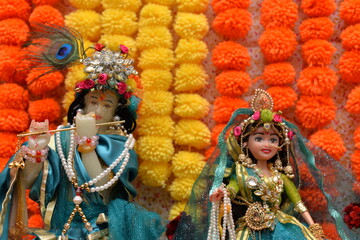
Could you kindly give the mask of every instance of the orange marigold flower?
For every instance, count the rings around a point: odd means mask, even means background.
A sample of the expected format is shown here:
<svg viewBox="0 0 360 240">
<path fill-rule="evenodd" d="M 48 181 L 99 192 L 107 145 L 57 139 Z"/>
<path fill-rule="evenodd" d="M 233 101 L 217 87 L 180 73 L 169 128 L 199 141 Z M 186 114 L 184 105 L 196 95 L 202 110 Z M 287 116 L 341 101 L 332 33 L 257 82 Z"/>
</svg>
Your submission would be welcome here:
<svg viewBox="0 0 360 240">
<path fill-rule="evenodd" d="M 338 234 L 337 231 L 335 224 L 329 223 L 322 223 L 321 225 L 323 229 L 326 236 L 326 239 L 337 240 L 341 240 L 341 239 Z"/>
<path fill-rule="evenodd" d="M 331 59 L 336 50 L 336 48 L 329 42 L 325 40 L 317 39 L 313 39 L 315 40 L 310 40 L 306 42 L 302 45 L 302 56 L 305 62 L 310 66 L 321 66 L 328 65 L 331 63 Z"/>
<path fill-rule="evenodd" d="M 26 90 L 22 87 L 16 84 L 12 83 L 8 83 L 0 85 L 0 96 L 2 96 L 2 98 L 0 102 L 0 109 L 9 108 L 13 109 L 24 110 L 27 108 L 29 100 L 28 91 Z"/>
<path fill-rule="evenodd" d="M 310 16 L 311 17 L 326 17 L 330 15 L 334 12 L 336 8 L 336 4 L 334 0 L 324 0 L 320 1 L 316 0 L 302 0 L 301 3 L 301 7 L 306 15 Z"/>
<path fill-rule="evenodd" d="M 0 131 L 1 131 L 22 132 L 27 130 L 29 125 L 29 118 L 28 113 L 22 110 L 10 109 L 0 109 Z"/>
<path fill-rule="evenodd" d="M 330 95 L 337 83 L 338 78 L 335 71 L 328 67 L 308 67 L 301 71 L 299 79 L 297 81 L 297 85 L 301 94 L 310 96 L 317 95 L 326 96 Z"/>
<path fill-rule="evenodd" d="M 211 4 L 212 4 L 213 9 L 217 14 L 223 11 L 234 8 L 241 8 L 245 9 L 249 7 L 250 3 L 250 0 L 244 0 L 240 1 L 236 0 L 213 0 Z"/>
<path fill-rule="evenodd" d="M 44 6 L 39 6 L 35 7 L 35 8 L 31 14 L 29 20 L 29 22 L 32 26 L 34 23 L 51 24 L 60 26 L 64 26 L 64 18 L 60 11 L 55 8 L 51 6 L 47 5 L 42 5 Z"/>
<path fill-rule="evenodd" d="M 233 8 L 219 13 L 218 14 L 213 21 L 212 25 L 215 31 L 219 34 L 232 39 L 245 38 L 248 33 L 252 24 L 251 15 L 247 10 L 238 8 Z"/>
<path fill-rule="evenodd" d="M 324 126 L 330 123 L 335 117 L 336 107 L 334 102 L 331 97 L 317 96 L 306 96 L 302 95 L 296 105 L 296 109 L 295 113 L 298 120 L 300 124 L 306 128 L 319 128 Z"/>
<path fill-rule="evenodd" d="M 251 82 L 251 80 L 250 76 L 246 72 L 240 71 L 222 71 L 215 79 L 216 85 L 216 89 L 218 90 L 220 94 L 229 96 L 233 97 L 237 97 L 241 95 L 246 92 L 250 86 Z"/>
<path fill-rule="evenodd" d="M 2 147 L 0 149 L 0 158 L 5 158 L 7 159 L 6 162 L 10 159 L 11 156 L 15 154 L 16 147 L 18 138 L 17 139 L 17 134 L 14 132 L 0 132 L 0 143 Z M 1 171 L 1 167 L 0 169 Z"/>
<path fill-rule="evenodd" d="M 344 49 L 350 50 L 354 49 L 359 50 L 360 48 L 360 24 L 354 24 L 356 25 L 351 25 L 346 28 L 341 34 L 340 37 L 342 41 L 342 45 Z"/>
<path fill-rule="evenodd" d="M 249 104 L 245 101 L 239 98 L 235 98 L 226 96 L 220 96 L 215 99 L 214 104 L 214 108 L 213 117 L 216 123 L 227 123 L 230 119 L 232 114 L 236 109 L 241 108 L 247 108 Z"/>
<path fill-rule="evenodd" d="M 6 19 L 9 18 L 20 18 L 25 21 L 27 21 L 29 17 L 31 11 L 31 7 L 28 1 L 24 0 L 2 0 L 2 2 L 0 6 L 0 20 Z"/>
<path fill-rule="evenodd" d="M 284 61 L 288 59 L 295 51 L 297 45 L 296 36 L 292 30 L 285 28 L 273 27 L 275 28 L 270 28 L 266 29 L 260 37 L 258 41 L 259 45 L 266 60 L 270 63 Z"/>
<path fill-rule="evenodd" d="M 212 145 L 216 145 L 218 142 L 218 137 L 219 135 L 222 131 L 226 125 L 225 123 L 223 123 L 215 125 L 211 131 L 211 137 Z"/>
<path fill-rule="evenodd" d="M 356 86 L 358 87 L 353 88 L 349 94 L 348 95 L 348 99 L 345 106 L 345 109 L 349 112 L 353 114 L 357 114 L 360 113 L 360 86 Z"/>
<path fill-rule="evenodd" d="M 218 69 L 223 70 L 235 70 L 244 71 L 246 67 L 250 66 L 250 56 L 248 52 L 248 49 L 244 47 L 240 44 L 232 41 L 225 41 L 220 43 L 213 49 L 212 56 L 212 62 Z"/>
<path fill-rule="evenodd" d="M 360 149 L 356 149 L 352 155 L 351 156 L 351 167 L 353 172 L 355 176 L 357 181 L 360 182 Z"/>
<path fill-rule="evenodd" d="M 35 95 L 41 95 L 53 90 L 59 86 L 64 80 L 64 76 L 58 71 L 54 72 L 44 75 L 37 79 L 35 78 L 41 75 L 44 71 L 35 69 L 30 72 L 26 80 L 27 81 L 29 90 Z"/>
<path fill-rule="evenodd" d="M 360 23 L 360 1 L 358 0 L 349 0 L 345 1 L 342 1 L 340 4 L 340 17 L 349 25 Z"/>
<path fill-rule="evenodd" d="M 291 83 L 294 81 L 296 72 L 295 72 L 293 65 L 287 62 L 280 62 L 282 63 L 277 63 L 269 64 L 265 66 L 263 74 L 264 80 L 266 85 L 282 85 Z"/>
<path fill-rule="evenodd" d="M 46 120 L 47 119 L 51 122 L 55 121 L 56 120 L 60 117 L 60 106 L 58 102 L 51 98 L 46 98 L 48 99 L 43 99 L 30 102 L 29 106 L 28 111 L 30 118 L 35 120 L 36 121 L 41 122 Z"/>
<path fill-rule="evenodd" d="M 215 151 L 216 146 L 212 146 L 214 147 L 210 147 L 210 148 L 206 150 L 205 154 L 204 154 L 206 161 L 210 158 L 213 153 L 214 149 Z"/>
<path fill-rule="evenodd" d="M 298 7 L 296 3 L 291 0 L 264 0 L 261 5 L 261 17 L 260 22 L 264 27 L 273 26 L 291 28 L 293 28 L 298 18 Z"/>
<path fill-rule="evenodd" d="M 32 3 L 35 5 L 53 5 L 57 3 L 58 2 L 60 1 L 58 0 L 32 0 Z"/>
<path fill-rule="evenodd" d="M 354 134 L 353 138 L 355 145 L 355 147 L 360 149 L 360 126 L 356 128 L 356 131 L 355 129 L 353 136 Z"/>
<path fill-rule="evenodd" d="M 352 50 L 350 51 L 345 51 L 341 58 L 340 57 L 338 68 L 339 66 L 339 72 L 343 80 L 347 82 L 354 83 L 359 83 L 360 81 L 360 50 Z"/>
<path fill-rule="evenodd" d="M 24 79 L 20 76 L 22 72 L 21 71 L 17 72 L 18 65 L 22 63 L 20 60 L 20 51 L 19 47 L 3 45 L 0 45 L 0 81 L 7 82 L 15 82 L 20 84 L 24 84 Z"/>
<path fill-rule="evenodd" d="M 268 93 L 272 96 L 274 103 L 274 111 L 276 111 L 281 110 L 282 111 L 294 105 L 296 100 L 297 100 L 297 95 L 295 91 L 290 87 L 286 86 L 274 86 L 267 89 Z"/>
<path fill-rule="evenodd" d="M 302 22 L 299 28 L 301 39 L 304 42 L 308 41 L 312 39 L 319 39 L 328 40 L 333 35 L 334 31 L 334 23 L 327 17 L 320 17 L 318 18 L 310 18 L 303 21 Z"/>
<path fill-rule="evenodd" d="M 309 168 L 304 164 L 300 164 L 298 168 L 299 169 L 300 177 L 302 184 L 305 188 L 312 188 L 317 187 L 317 185 L 315 181 L 315 179 L 311 173 L 310 174 Z"/>
<path fill-rule="evenodd" d="M 307 188 L 305 189 L 300 189 L 299 192 L 302 198 L 302 200 L 305 204 L 306 206 L 309 210 L 309 212 L 313 212 L 318 211 L 325 210 L 327 206 L 326 199 L 325 197 L 318 188 L 312 189 Z"/>
<path fill-rule="evenodd" d="M 29 29 L 28 25 L 22 20 L 17 18 L 11 18 L 0 21 L 0 44 L 13 45 L 20 46 L 24 44 L 28 37 Z"/>
<path fill-rule="evenodd" d="M 338 133 L 333 129 L 321 129 L 314 133 L 309 137 L 309 140 L 319 147 L 325 151 L 335 159 L 339 161 L 341 157 L 345 154 L 346 149 L 343 141 L 339 133 Z"/>
</svg>

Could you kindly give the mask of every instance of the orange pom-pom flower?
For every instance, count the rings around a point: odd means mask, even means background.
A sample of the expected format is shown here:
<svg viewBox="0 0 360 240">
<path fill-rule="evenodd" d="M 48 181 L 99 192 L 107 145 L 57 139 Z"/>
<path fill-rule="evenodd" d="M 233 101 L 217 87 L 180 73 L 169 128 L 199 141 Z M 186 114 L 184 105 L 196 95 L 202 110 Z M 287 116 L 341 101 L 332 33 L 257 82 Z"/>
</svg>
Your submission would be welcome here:
<svg viewBox="0 0 360 240">
<path fill-rule="evenodd" d="M 337 77 L 336 72 L 328 67 L 309 67 L 304 69 L 304 70 L 300 72 L 300 76 L 297 82 L 297 85 L 301 93 L 305 95 L 311 96 L 315 95 L 326 96 L 330 95 L 337 83 Z"/>
<path fill-rule="evenodd" d="M 342 45 L 344 49 L 350 50 L 354 49 L 359 50 L 360 48 L 360 24 L 355 24 L 357 25 L 351 25 L 346 28 L 341 34 L 340 37 L 342 41 Z"/>
<path fill-rule="evenodd" d="M 246 10 L 238 8 L 233 8 L 219 13 L 215 18 L 212 24 L 213 28 L 217 33 L 226 37 L 234 39 L 243 38 L 247 35 L 250 29 L 252 22 L 251 18 L 251 14 Z"/>
<path fill-rule="evenodd" d="M 334 31 L 334 23 L 327 17 L 320 17 L 318 18 L 311 18 L 304 20 L 301 24 L 299 28 L 301 39 L 304 42 L 308 41 L 312 39 L 318 39 L 327 40 L 333 35 Z"/>
<path fill-rule="evenodd" d="M 334 12 L 336 8 L 336 4 L 334 0 L 320 0 L 322 1 L 316 0 L 302 0 L 301 3 L 301 7 L 305 14 L 311 17 L 326 17 L 330 15 Z"/>
<path fill-rule="evenodd" d="M 340 11 L 339 9 L 341 19 L 342 19 L 349 25 L 360 23 L 360 1 L 358 0 L 345 0 L 347 1 L 342 1 L 340 4 Z"/>
<path fill-rule="evenodd" d="M 339 161 L 341 157 L 345 154 L 346 149 L 343 141 L 339 133 L 338 133 L 333 129 L 321 129 L 314 133 L 309 137 L 309 140 L 319 147 L 325 151 L 335 159 Z"/>
<path fill-rule="evenodd" d="M 225 127 L 227 125 L 224 123 L 219 124 L 215 125 L 211 131 L 211 139 L 212 145 L 216 145 L 218 142 L 218 137 L 219 135 Z"/>
<path fill-rule="evenodd" d="M 64 18 L 60 11 L 55 8 L 51 6 L 47 5 L 43 5 L 35 8 L 31 14 L 29 19 L 29 23 L 33 26 L 35 23 L 48 24 L 53 25 L 64 26 Z"/>
<path fill-rule="evenodd" d="M 3 44 L 20 46 L 24 44 L 28 37 L 29 29 L 28 25 L 22 20 L 17 18 L 9 18 L 11 19 L 7 19 L 0 21 L 0 44 Z"/>
<path fill-rule="evenodd" d="M 298 18 L 298 6 L 294 1 L 290 0 L 264 0 L 261 5 L 261 16 L 260 23 L 265 27 L 275 26 L 280 27 L 293 28 Z"/>
<path fill-rule="evenodd" d="M 51 122 L 55 121 L 56 120 L 60 117 L 60 106 L 58 102 L 51 98 L 46 98 L 48 99 L 43 99 L 30 102 L 28 111 L 30 118 L 35 120 L 36 121 L 41 122 L 47 119 Z"/>
<path fill-rule="evenodd" d="M 231 41 L 225 41 L 220 43 L 213 49 L 212 56 L 212 62 L 218 69 L 223 70 L 233 70 L 244 71 L 246 67 L 250 66 L 250 56 L 247 48 L 238 43 Z"/>
<path fill-rule="evenodd" d="M 44 75 L 37 79 L 35 78 L 41 75 L 45 71 L 37 70 L 32 70 L 28 75 L 28 76 L 26 80 L 27 81 L 29 90 L 35 95 L 41 95 L 53 90 L 59 86 L 64 80 L 64 76 L 59 72 L 58 71 L 54 72 Z"/>
<path fill-rule="evenodd" d="M 353 135 L 354 135 L 353 139 L 354 141 L 355 147 L 360 149 L 360 126 L 355 129 L 357 130 L 355 130 Z"/>
<path fill-rule="evenodd" d="M 215 99 L 214 104 L 214 108 L 213 117 L 216 123 L 227 123 L 230 119 L 232 114 L 236 109 L 241 108 L 247 108 L 249 104 L 245 101 L 239 98 L 235 98 L 226 96 L 220 96 Z"/>
<path fill-rule="evenodd" d="M 338 234 L 337 229 L 335 224 L 331 223 L 322 223 L 321 225 L 326 235 L 327 240 L 328 239 L 335 240 L 341 240 L 341 239 Z"/>
<path fill-rule="evenodd" d="M 29 118 L 28 113 L 22 110 L 10 109 L 0 109 L 0 131 L 1 131 L 22 132 L 27 130 L 29 125 Z"/>
<path fill-rule="evenodd" d="M 319 128 L 324 126 L 328 124 L 335 118 L 336 108 L 335 104 L 331 97 L 315 96 L 304 96 L 304 95 L 300 97 L 299 102 L 297 102 L 295 114 L 300 124 L 306 128 Z"/>
<path fill-rule="evenodd" d="M 215 79 L 216 85 L 216 89 L 218 90 L 220 94 L 229 96 L 233 97 L 237 97 L 241 95 L 247 91 L 250 86 L 251 82 L 251 78 L 250 77 L 246 72 L 240 71 L 222 71 Z"/>
<path fill-rule="evenodd" d="M 352 170 L 355 175 L 357 181 L 360 182 L 360 149 L 356 149 L 354 153 L 351 156 L 351 166 Z"/>
<path fill-rule="evenodd" d="M 2 98 L 0 102 L 0 109 L 9 108 L 13 109 L 24 110 L 27 108 L 29 101 L 28 91 L 27 91 L 22 87 L 16 84 L 12 83 L 6 83 L 8 84 L 4 84 L 0 85 L 0 96 L 2 96 Z"/>
<path fill-rule="evenodd" d="M 295 51 L 297 45 L 296 36 L 293 31 L 287 28 L 283 28 L 273 27 L 275 28 L 266 29 L 260 37 L 258 41 L 259 45 L 266 60 L 266 61 L 270 63 L 284 61 L 288 59 Z"/>
<path fill-rule="evenodd" d="M 0 158 L 7 158 L 8 161 L 12 155 L 14 155 L 16 149 L 17 143 L 18 138 L 16 133 L 6 132 L 0 132 L 0 143 L 2 147 L 0 149 Z M 1 172 L 1 168 L 0 170 Z"/>
<path fill-rule="evenodd" d="M 331 59 L 336 50 L 336 48 L 329 42 L 325 40 L 316 39 L 314 40 L 310 40 L 306 42 L 302 45 L 302 56 L 305 62 L 310 66 L 321 66 L 328 65 L 331 63 Z"/>
<path fill-rule="evenodd" d="M 349 51 L 345 51 L 341 58 L 340 57 L 338 68 L 339 66 L 339 73 L 344 81 L 352 83 L 359 83 L 360 81 L 360 50 L 353 50 Z"/>
<path fill-rule="evenodd" d="M 242 1 L 236 0 L 213 0 L 211 4 L 212 4 L 213 9 L 217 14 L 221 12 L 225 11 L 229 9 L 237 8 L 241 8 L 245 9 L 249 7 L 250 3 L 250 0 L 240 0 Z"/>
<path fill-rule="evenodd" d="M 312 189 L 309 188 L 305 189 L 300 189 L 299 192 L 302 198 L 302 200 L 305 204 L 311 213 L 312 212 L 321 211 L 326 209 L 327 206 L 326 201 L 327 203 L 325 196 L 321 193 L 320 189 L 316 188 Z"/>
<path fill-rule="evenodd" d="M 25 21 L 27 21 L 29 17 L 31 11 L 31 7 L 28 1 L 24 0 L 2 0 L 0 7 L 0 20 L 1 20 L 9 18 L 19 18 Z"/>
<path fill-rule="evenodd" d="M 32 0 L 32 3 L 35 5 L 53 5 L 57 3 L 58 2 L 60 1 L 58 0 Z"/>
<path fill-rule="evenodd" d="M 353 88 L 349 94 L 348 95 L 348 99 L 345 106 L 345 109 L 349 112 L 353 114 L 359 114 L 360 112 L 360 86 L 356 86 L 358 87 Z"/>
<path fill-rule="evenodd" d="M 294 105 L 296 100 L 297 100 L 297 95 L 295 91 L 290 87 L 286 86 L 273 86 L 275 87 L 271 87 L 266 91 L 272 96 L 274 103 L 274 111 L 282 110 L 280 111 L 282 111 Z"/>
<path fill-rule="evenodd" d="M 0 80 L 4 82 L 16 82 L 22 84 L 23 82 L 18 79 L 16 74 L 16 70 L 20 60 L 19 61 L 20 50 L 19 48 L 14 46 L 0 45 L 0 72 L 1 72 L 0 76 Z"/>
<path fill-rule="evenodd" d="M 289 84 L 293 82 L 295 78 L 295 73 L 296 75 L 293 65 L 287 62 L 280 62 L 282 63 L 277 63 L 269 64 L 265 66 L 263 74 L 264 80 L 266 85 L 280 85 Z"/>
</svg>

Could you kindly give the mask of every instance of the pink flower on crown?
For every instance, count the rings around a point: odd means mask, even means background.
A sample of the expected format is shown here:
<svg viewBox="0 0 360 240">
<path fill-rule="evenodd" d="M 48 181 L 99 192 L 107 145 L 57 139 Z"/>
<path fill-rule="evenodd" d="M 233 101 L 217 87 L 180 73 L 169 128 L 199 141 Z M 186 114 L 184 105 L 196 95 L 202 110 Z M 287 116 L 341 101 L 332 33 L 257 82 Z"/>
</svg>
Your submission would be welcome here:
<svg viewBox="0 0 360 240">
<path fill-rule="evenodd" d="M 237 137 L 241 135 L 241 128 L 238 126 L 236 126 L 233 131 L 235 136 Z"/>
<path fill-rule="evenodd" d="M 84 81 L 80 82 L 76 84 L 76 88 L 85 89 Z"/>
<path fill-rule="evenodd" d="M 251 118 L 254 120 L 256 120 L 260 119 L 260 111 L 256 111 L 252 116 Z"/>
<path fill-rule="evenodd" d="M 126 91 L 127 85 L 125 83 L 121 82 L 119 82 L 117 86 L 118 86 L 118 93 L 120 94 L 124 94 Z"/>
<path fill-rule="evenodd" d="M 276 122 L 280 123 L 281 121 L 282 123 L 282 117 L 280 115 L 276 114 L 273 116 L 273 121 Z"/>
<path fill-rule="evenodd" d="M 132 92 L 126 92 L 124 95 L 125 99 L 127 99 L 131 98 L 132 94 Z"/>
<path fill-rule="evenodd" d="M 100 74 L 98 78 L 98 82 L 103 85 L 105 85 L 107 83 L 108 75 L 105 73 L 101 73 L 103 74 Z"/>
<path fill-rule="evenodd" d="M 124 54 L 128 53 L 128 49 L 129 51 L 128 47 L 127 47 L 124 45 L 120 45 L 120 47 L 121 53 L 125 53 Z"/>
<path fill-rule="evenodd" d="M 96 51 L 100 51 L 106 46 L 100 43 L 96 43 L 94 46 L 94 47 Z"/>
<path fill-rule="evenodd" d="M 288 132 L 288 137 L 291 141 L 292 139 L 294 135 L 295 134 L 291 131 Z"/>
<path fill-rule="evenodd" d="M 84 81 L 83 82 L 85 90 L 86 89 L 90 89 L 94 87 L 95 85 L 94 81 L 89 79 Z"/>
</svg>

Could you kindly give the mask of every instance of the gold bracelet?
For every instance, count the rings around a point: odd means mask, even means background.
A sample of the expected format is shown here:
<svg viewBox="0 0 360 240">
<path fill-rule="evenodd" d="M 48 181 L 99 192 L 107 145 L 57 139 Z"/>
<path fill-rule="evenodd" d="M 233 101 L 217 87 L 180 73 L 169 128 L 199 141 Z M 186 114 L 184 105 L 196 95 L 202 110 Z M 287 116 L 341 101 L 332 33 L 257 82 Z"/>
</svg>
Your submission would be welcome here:
<svg viewBox="0 0 360 240">
<path fill-rule="evenodd" d="M 320 224 L 319 223 L 315 223 L 309 226 L 310 233 L 311 232 L 314 236 L 315 237 L 320 240 L 324 238 L 325 238 L 324 232 Z"/>
<path fill-rule="evenodd" d="M 78 145 L 78 151 L 82 153 L 88 153 L 94 151 L 96 148 L 96 146 L 91 146 L 87 145 L 83 144 L 85 145 Z"/>
<path fill-rule="evenodd" d="M 299 213 L 303 213 L 307 211 L 308 211 L 308 210 L 302 201 L 301 200 L 299 201 L 295 204 L 295 206 L 294 210 Z"/>
</svg>

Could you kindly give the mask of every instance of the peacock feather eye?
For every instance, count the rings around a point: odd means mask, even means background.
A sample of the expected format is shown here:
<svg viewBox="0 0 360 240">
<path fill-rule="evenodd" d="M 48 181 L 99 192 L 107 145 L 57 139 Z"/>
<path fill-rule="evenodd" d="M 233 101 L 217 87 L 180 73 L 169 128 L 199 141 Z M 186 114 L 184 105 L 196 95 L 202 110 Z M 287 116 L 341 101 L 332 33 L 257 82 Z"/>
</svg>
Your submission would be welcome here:
<svg viewBox="0 0 360 240">
<path fill-rule="evenodd" d="M 73 47 L 72 45 L 68 43 L 64 43 L 59 49 L 56 54 L 56 58 L 59 60 L 61 60 L 67 57 L 72 51 Z"/>
</svg>

